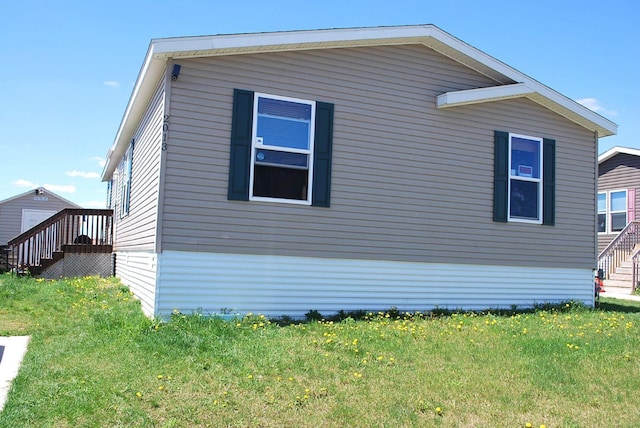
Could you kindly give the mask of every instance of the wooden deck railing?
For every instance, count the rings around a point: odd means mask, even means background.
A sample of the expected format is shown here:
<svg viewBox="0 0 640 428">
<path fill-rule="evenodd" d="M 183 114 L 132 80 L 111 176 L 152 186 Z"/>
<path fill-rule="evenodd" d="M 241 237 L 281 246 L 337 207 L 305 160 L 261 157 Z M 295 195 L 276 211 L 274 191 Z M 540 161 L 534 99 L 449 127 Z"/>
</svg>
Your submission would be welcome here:
<svg viewBox="0 0 640 428">
<path fill-rule="evenodd" d="M 113 241 L 113 232 L 112 209 L 76 209 L 66 208 L 16 237 L 8 242 L 10 263 L 19 273 L 33 267 L 41 266 L 43 260 L 50 260 L 54 258 L 54 254 L 69 250 L 79 253 L 98 253 L 111 252 Z"/>
<path fill-rule="evenodd" d="M 632 292 L 638 290 L 638 284 L 640 280 L 640 249 L 636 249 L 633 254 L 631 258 L 632 262 Z"/>
<path fill-rule="evenodd" d="M 618 235 L 614 240 L 610 242 L 604 250 L 598 255 L 598 269 L 603 269 L 604 277 L 607 280 L 614 271 L 637 250 L 636 246 L 640 245 L 640 221 L 631 221 Z"/>
</svg>

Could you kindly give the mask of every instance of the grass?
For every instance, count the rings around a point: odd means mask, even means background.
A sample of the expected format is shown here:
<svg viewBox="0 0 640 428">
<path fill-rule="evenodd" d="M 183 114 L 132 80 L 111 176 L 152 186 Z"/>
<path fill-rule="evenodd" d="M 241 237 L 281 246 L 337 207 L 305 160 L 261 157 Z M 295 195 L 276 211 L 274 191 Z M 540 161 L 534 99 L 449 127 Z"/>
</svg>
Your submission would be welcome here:
<svg viewBox="0 0 640 428">
<path fill-rule="evenodd" d="M 339 322 L 321 321 L 280 326 L 257 314 L 228 322 L 192 314 L 174 314 L 167 323 L 143 317 L 138 302 L 114 279 L 91 278 L 45 281 L 2 275 L 0 279 L 0 335 L 31 335 L 31 343 L 0 419 L 0 427 L 346 427 L 526 427 L 549 427 L 636 426 L 640 416 L 640 304 L 605 299 L 597 311 L 571 304 L 520 314 L 456 313 L 448 315 L 376 313 L 359 320 L 347 318 Z"/>
</svg>

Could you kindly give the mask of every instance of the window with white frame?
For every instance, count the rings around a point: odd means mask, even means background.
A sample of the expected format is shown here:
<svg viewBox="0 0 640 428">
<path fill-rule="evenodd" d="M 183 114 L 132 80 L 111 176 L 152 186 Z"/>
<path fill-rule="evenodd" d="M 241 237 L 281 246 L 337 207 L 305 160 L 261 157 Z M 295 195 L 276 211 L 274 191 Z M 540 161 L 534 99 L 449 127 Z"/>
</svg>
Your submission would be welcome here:
<svg viewBox="0 0 640 428">
<path fill-rule="evenodd" d="M 597 216 L 598 232 L 603 233 L 607 232 L 607 223 L 608 225 L 607 218 L 607 192 L 598 193 L 597 208 Z"/>
<path fill-rule="evenodd" d="M 283 201 L 311 205 L 311 194 L 313 171 L 314 132 L 315 114 L 315 102 L 291 98 L 256 93 L 254 99 L 254 120 L 252 133 L 249 196 L 249 200 L 260 200 Z"/>
<path fill-rule="evenodd" d="M 509 134 L 509 190 L 508 205 L 509 221 L 516 221 L 538 223 L 542 223 L 542 165 L 543 161 L 542 152 L 542 139 L 538 138 L 514 134 Z"/>
<path fill-rule="evenodd" d="M 555 139 L 525 136 L 504 131 L 494 130 L 494 185 L 493 222 L 515 222 L 539 224 L 547 226 L 554 226 L 556 207 L 555 199 L 556 179 L 556 143 Z"/>
<path fill-rule="evenodd" d="M 628 220 L 628 200 L 627 189 L 598 193 L 598 233 L 614 233 L 622 231 L 627 224 Z"/>
<path fill-rule="evenodd" d="M 134 140 L 132 140 L 122 159 L 117 168 L 117 177 L 119 209 L 119 214 L 120 218 L 127 216 L 129 213 L 130 206 L 131 188 L 132 161 L 134 146 Z"/>
<path fill-rule="evenodd" d="M 611 232 L 618 232 L 624 229 L 627 223 L 627 190 L 621 190 L 619 191 L 614 191 L 609 193 L 609 211 L 611 220 L 610 222 Z"/>
</svg>

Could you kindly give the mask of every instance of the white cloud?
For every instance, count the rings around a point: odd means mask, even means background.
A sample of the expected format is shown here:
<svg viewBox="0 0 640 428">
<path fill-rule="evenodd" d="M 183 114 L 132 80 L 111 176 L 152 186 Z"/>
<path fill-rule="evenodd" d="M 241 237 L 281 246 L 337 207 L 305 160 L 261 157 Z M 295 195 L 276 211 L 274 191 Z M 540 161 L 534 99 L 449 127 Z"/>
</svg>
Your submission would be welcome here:
<svg viewBox="0 0 640 428">
<path fill-rule="evenodd" d="M 88 208 L 93 208 L 102 209 L 106 207 L 106 202 L 104 201 L 88 201 L 90 202 L 86 202 L 79 204 L 83 207 Z"/>
<path fill-rule="evenodd" d="M 90 160 L 95 162 L 99 165 L 97 166 L 103 167 L 106 165 L 106 161 L 104 158 L 97 156 L 93 156 L 95 157 L 90 158 Z"/>
<path fill-rule="evenodd" d="M 37 188 L 39 185 L 35 183 L 31 182 L 27 180 L 20 179 L 15 181 L 14 180 L 13 184 L 19 187 Z"/>
<path fill-rule="evenodd" d="M 97 178 L 101 176 L 97 173 L 93 172 L 80 171 L 76 170 L 70 170 L 72 171 L 67 171 L 64 173 L 68 176 L 74 177 L 93 178 Z"/>
<path fill-rule="evenodd" d="M 113 87 L 119 87 L 120 85 L 121 84 L 117 81 L 105 81 L 102 83 L 106 86 Z"/>
<path fill-rule="evenodd" d="M 598 99 L 589 97 L 587 98 L 578 99 L 575 101 L 595 112 L 612 116 L 616 116 L 618 111 L 613 110 L 609 110 L 604 107 Z"/>
<path fill-rule="evenodd" d="M 44 187 L 49 190 L 54 192 L 67 193 L 75 193 L 76 191 L 76 186 L 74 185 L 58 185 L 46 184 L 42 187 Z"/>
</svg>

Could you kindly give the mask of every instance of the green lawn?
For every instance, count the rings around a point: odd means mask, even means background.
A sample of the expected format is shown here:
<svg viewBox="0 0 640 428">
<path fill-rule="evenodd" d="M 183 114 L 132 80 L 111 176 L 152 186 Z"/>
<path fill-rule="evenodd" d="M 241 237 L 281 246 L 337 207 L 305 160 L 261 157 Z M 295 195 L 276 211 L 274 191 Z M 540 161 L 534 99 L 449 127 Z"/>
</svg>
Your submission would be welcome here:
<svg viewBox="0 0 640 428">
<path fill-rule="evenodd" d="M 175 314 L 169 322 L 161 323 L 144 317 L 136 300 L 114 279 L 83 278 L 60 281 L 41 281 L 0 275 L 0 335 L 31 335 L 31 343 L 0 419 L 0 427 L 426 427 L 585 427 L 635 427 L 640 419 L 640 305 L 606 299 L 597 311 L 570 304 L 529 313 L 511 314 L 398 314 L 373 314 L 361 320 L 323 321 L 282 327 L 257 314 L 230 322 L 189 314 Z"/>
</svg>

